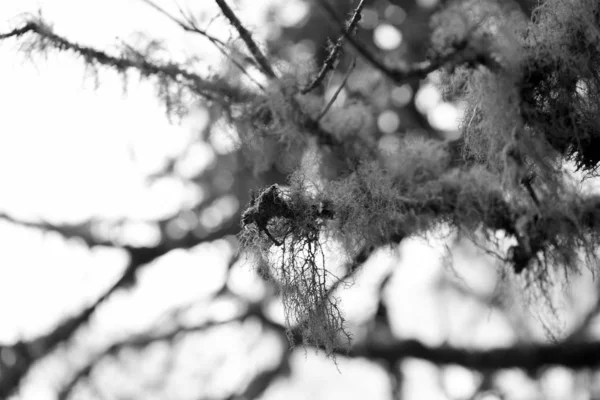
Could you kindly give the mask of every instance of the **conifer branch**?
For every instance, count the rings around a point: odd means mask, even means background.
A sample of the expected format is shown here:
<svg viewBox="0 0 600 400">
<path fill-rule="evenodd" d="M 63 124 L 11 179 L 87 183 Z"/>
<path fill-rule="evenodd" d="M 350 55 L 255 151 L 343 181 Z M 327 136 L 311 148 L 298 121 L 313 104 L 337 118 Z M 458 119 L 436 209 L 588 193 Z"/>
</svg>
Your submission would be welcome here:
<svg viewBox="0 0 600 400">
<path fill-rule="evenodd" d="M 276 75 L 269 62 L 260 49 L 252 37 L 252 34 L 246 29 L 233 11 L 228 5 L 225 0 L 215 0 L 220 9 L 231 24 L 237 31 L 262 71 L 268 78 L 276 78 Z"/>
<path fill-rule="evenodd" d="M 353 35 L 357 28 L 357 25 L 361 18 L 361 13 L 364 6 L 364 0 L 360 0 L 356 7 L 350 20 L 344 28 L 342 33 L 329 53 L 320 71 L 313 81 L 300 91 L 301 93 L 306 94 L 322 83 L 328 72 L 334 69 L 340 54 L 345 37 Z"/>
</svg>

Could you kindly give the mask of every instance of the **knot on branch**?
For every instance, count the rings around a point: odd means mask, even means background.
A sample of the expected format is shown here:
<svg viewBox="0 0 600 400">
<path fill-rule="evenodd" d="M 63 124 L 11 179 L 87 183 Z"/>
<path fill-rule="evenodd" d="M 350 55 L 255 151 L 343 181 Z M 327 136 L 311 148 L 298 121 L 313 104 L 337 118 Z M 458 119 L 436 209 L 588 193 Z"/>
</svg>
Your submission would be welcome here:
<svg viewBox="0 0 600 400">
<path fill-rule="evenodd" d="M 271 234 L 267 228 L 268 223 L 274 218 L 278 217 L 283 218 L 293 218 L 293 212 L 276 183 L 260 193 L 257 197 L 253 195 L 249 206 L 244 212 L 242 216 L 242 225 L 245 227 L 250 224 L 254 223 L 258 229 L 260 233 L 264 233 L 278 246 L 282 245 Z"/>
<path fill-rule="evenodd" d="M 331 202 L 324 200 L 309 204 L 308 199 L 300 199 L 284 192 L 277 184 L 273 184 L 258 195 L 253 194 L 249 205 L 242 215 L 242 225 L 244 228 L 253 223 L 260 233 L 264 233 L 275 245 L 282 246 L 281 242 L 275 239 L 268 228 L 269 223 L 278 218 L 287 220 L 286 222 L 299 227 L 306 224 L 301 221 L 306 221 L 309 225 L 320 222 L 324 219 L 330 219 L 334 217 L 334 212 Z M 275 228 L 281 234 L 293 233 L 293 229 L 289 229 L 283 232 L 279 229 Z M 316 232 L 318 232 L 318 227 L 315 226 Z"/>
</svg>

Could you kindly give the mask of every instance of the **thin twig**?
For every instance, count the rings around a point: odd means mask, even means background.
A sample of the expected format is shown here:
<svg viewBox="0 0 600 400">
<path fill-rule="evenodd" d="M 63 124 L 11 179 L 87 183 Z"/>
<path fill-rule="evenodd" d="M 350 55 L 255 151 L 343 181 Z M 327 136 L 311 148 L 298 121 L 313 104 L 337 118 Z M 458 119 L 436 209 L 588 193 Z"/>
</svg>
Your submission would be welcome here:
<svg viewBox="0 0 600 400">
<path fill-rule="evenodd" d="M 351 65 L 345 75 L 340 85 L 326 106 L 320 114 L 316 119 L 316 121 L 318 121 L 322 119 L 325 114 L 326 114 L 333 104 L 346 84 L 348 79 L 354 68 L 356 64 L 356 58 L 354 58 Z"/>
<path fill-rule="evenodd" d="M 370 63 L 379 70 L 396 83 L 400 84 L 412 79 L 420 79 L 424 78 L 430 73 L 448 64 L 454 65 L 477 62 L 481 64 L 485 63 L 484 57 L 474 51 L 465 51 L 468 46 L 467 38 L 454 45 L 453 52 L 436 59 L 419 62 L 404 66 L 395 68 L 388 67 L 352 36 L 352 33 L 347 30 L 343 21 L 337 16 L 336 11 L 327 0 L 319 0 L 319 3 L 322 7 L 337 24 L 349 43 Z"/>
<path fill-rule="evenodd" d="M 251 33 L 246 29 L 230 7 L 226 4 L 225 0 L 215 0 L 217 4 L 225 16 L 237 31 L 249 50 L 263 73 L 270 78 L 275 78 L 277 77 L 269 62 L 252 37 Z"/>
<path fill-rule="evenodd" d="M 140 0 L 147 4 L 162 14 L 182 28 L 184 31 L 201 35 L 213 43 L 218 50 L 228 59 L 245 75 L 264 92 L 266 90 L 264 86 L 251 76 L 242 64 L 226 51 L 225 49 L 232 51 L 229 45 L 221 40 L 211 35 L 205 30 L 198 27 L 191 17 L 185 15 L 184 11 L 180 7 L 179 10 L 185 20 L 185 23 L 174 16 L 155 3 L 151 0 Z M 254 64 L 255 64 L 254 59 L 248 58 Z"/>
<path fill-rule="evenodd" d="M 345 38 L 350 36 L 354 33 L 361 18 L 361 13 L 364 6 L 364 0 L 360 0 L 354 11 L 352 16 L 347 25 L 345 25 L 342 33 L 329 53 L 320 71 L 313 81 L 303 89 L 302 88 L 301 93 L 305 94 L 309 92 L 319 85 L 320 85 L 329 71 L 333 70 L 338 59 Z"/>
<path fill-rule="evenodd" d="M 186 17 L 186 21 L 190 25 L 187 25 L 177 18 L 155 3 L 151 0 L 140 0 L 156 10 L 181 27 L 183 30 L 196 33 L 201 35 L 205 37 L 212 42 L 223 46 L 227 48 L 227 44 L 219 39 L 207 33 L 206 31 L 199 28 L 195 25 L 190 23 L 190 22 Z M 182 14 L 184 12 L 180 9 L 179 9 Z"/>
</svg>

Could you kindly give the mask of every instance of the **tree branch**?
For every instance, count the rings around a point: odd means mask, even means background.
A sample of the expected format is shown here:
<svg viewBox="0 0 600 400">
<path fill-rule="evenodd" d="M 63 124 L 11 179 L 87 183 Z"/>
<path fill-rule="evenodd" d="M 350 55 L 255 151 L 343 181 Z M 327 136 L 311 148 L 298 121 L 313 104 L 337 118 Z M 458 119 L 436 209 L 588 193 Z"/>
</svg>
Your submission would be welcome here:
<svg viewBox="0 0 600 400">
<path fill-rule="evenodd" d="M 447 346 L 429 346 L 417 340 L 404 340 L 389 344 L 370 344 L 354 348 L 349 352 L 349 357 L 363 357 L 371 359 L 379 359 L 391 362 L 396 362 L 408 358 L 415 358 L 428 361 L 438 365 L 446 365 L 453 364 L 476 370 L 498 370 L 512 368 L 518 368 L 528 371 L 535 371 L 553 365 L 576 369 L 594 368 L 600 365 L 600 342 L 526 345 L 517 345 L 512 347 L 485 349 L 485 350 L 462 348 Z"/>
<path fill-rule="evenodd" d="M 561 366 L 572 369 L 581 369 L 594 368 L 600 366 L 600 342 L 573 343 L 569 341 L 555 344 L 517 344 L 513 346 L 484 349 L 457 347 L 447 345 L 435 346 L 429 346 L 416 339 L 408 339 L 389 342 L 378 341 L 374 342 L 366 342 L 355 345 L 348 351 L 344 349 L 335 349 L 334 354 L 354 358 L 364 358 L 376 361 L 384 361 L 393 364 L 408 358 L 414 358 L 427 361 L 437 365 L 458 365 L 478 371 L 494 371 L 512 368 L 517 368 L 533 372 L 551 366 Z M 279 332 L 285 331 L 285 327 L 274 322 L 261 314 L 256 316 L 268 327 Z M 295 339 L 302 340 L 299 332 L 291 331 Z"/>
<path fill-rule="evenodd" d="M 485 65 L 490 62 L 486 57 L 473 49 L 469 48 L 467 38 L 454 45 L 453 51 L 448 54 L 433 60 L 418 62 L 408 65 L 404 65 L 394 68 L 388 67 L 358 41 L 353 37 L 351 33 L 337 15 L 335 10 L 327 0 L 319 0 L 319 3 L 328 14 L 333 21 L 337 24 L 349 43 L 372 65 L 397 84 L 402 84 L 409 80 L 425 78 L 428 74 L 444 66 L 450 65 L 455 66 L 465 63 L 475 63 Z M 491 65 L 487 65 L 491 67 L 497 67 Z"/>
<path fill-rule="evenodd" d="M 211 321 L 197 325 L 187 326 L 179 326 L 163 333 L 151 334 L 153 333 L 140 334 L 112 344 L 95 356 L 88 362 L 63 386 L 58 395 L 58 400 L 67 400 L 78 383 L 90 375 L 94 368 L 103 360 L 108 357 L 116 355 L 122 350 L 129 349 L 140 350 L 156 342 L 172 342 L 179 336 L 191 333 L 205 332 L 215 327 L 222 326 L 244 318 L 248 315 L 242 315 L 226 321 Z"/>
<path fill-rule="evenodd" d="M 265 88 L 248 73 L 243 65 L 231 55 L 226 52 L 225 49 L 231 50 L 229 46 L 219 39 L 211 35 L 205 30 L 199 28 L 194 20 L 190 16 L 186 16 L 182 10 L 180 10 L 182 16 L 185 20 L 185 22 L 172 15 L 152 1 L 150 0 L 140 0 L 142 1 L 162 14 L 175 23 L 185 31 L 188 32 L 198 34 L 204 37 L 214 44 L 217 49 L 228 59 L 249 79 L 258 86 L 261 90 L 265 91 Z M 244 56 L 246 59 L 251 60 L 253 65 L 257 65 L 251 58 Z"/>
<path fill-rule="evenodd" d="M 27 342 L 20 342 L 7 346 L 0 345 L 0 350 L 8 351 L 15 355 L 16 361 L 11 366 L 3 365 L 0 359 L 0 398 L 6 398 L 18 388 L 21 382 L 35 362 L 47 355 L 59 345 L 69 340 L 76 331 L 87 322 L 101 304 L 119 289 L 128 288 L 134 285 L 138 270 L 165 254 L 175 249 L 188 249 L 201 243 L 218 239 L 228 235 L 233 235 L 239 231 L 239 225 L 236 218 L 232 218 L 235 223 L 224 224 L 220 229 L 209 234 L 203 238 L 199 238 L 191 233 L 178 240 L 164 241 L 156 247 L 137 247 L 125 246 L 124 249 L 129 253 L 130 259 L 124 272 L 119 279 L 98 298 L 94 303 L 87 307 L 78 314 L 65 320 L 53 330 L 46 334 Z"/>
<path fill-rule="evenodd" d="M 348 79 L 354 68 L 356 64 L 356 58 L 354 58 L 351 65 L 344 76 L 340 85 L 335 92 L 325 107 L 316 119 L 316 121 L 320 121 L 330 109 L 346 84 Z"/>
<path fill-rule="evenodd" d="M 300 91 L 304 94 L 309 92 L 319 85 L 327 75 L 327 73 L 333 69 L 338 59 L 345 37 L 351 36 L 357 28 L 357 25 L 361 18 L 361 13 L 364 6 L 364 0 L 360 0 L 356 7 L 350 20 L 347 25 L 343 27 L 343 33 L 342 33 L 329 53 L 320 71 L 313 81 Z"/>
<path fill-rule="evenodd" d="M 166 78 L 178 85 L 185 87 L 195 93 L 209 99 L 214 100 L 226 98 L 239 99 L 245 97 L 240 89 L 228 86 L 221 81 L 213 82 L 204 79 L 197 75 L 182 68 L 175 63 L 157 64 L 141 57 L 117 57 L 91 47 L 80 45 L 54 33 L 48 25 L 41 21 L 30 21 L 22 27 L 5 34 L 0 34 L 0 40 L 12 37 L 18 38 L 28 33 L 32 33 L 38 36 L 38 42 L 33 42 L 31 46 L 42 51 L 49 47 L 62 51 L 70 51 L 83 57 L 86 63 L 95 63 L 109 67 L 121 72 L 133 69 L 139 72 L 143 77 L 151 77 Z"/>
<path fill-rule="evenodd" d="M 226 4 L 225 0 L 215 0 L 220 9 L 231 24 L 237 31 L 258 64 L 263 73 L 270 78 L 276 78 L 276 75 L 267 59 L 261 51 L 252 37 L 252 34 L 246 29 L 230 7 Z"/>
</svg>

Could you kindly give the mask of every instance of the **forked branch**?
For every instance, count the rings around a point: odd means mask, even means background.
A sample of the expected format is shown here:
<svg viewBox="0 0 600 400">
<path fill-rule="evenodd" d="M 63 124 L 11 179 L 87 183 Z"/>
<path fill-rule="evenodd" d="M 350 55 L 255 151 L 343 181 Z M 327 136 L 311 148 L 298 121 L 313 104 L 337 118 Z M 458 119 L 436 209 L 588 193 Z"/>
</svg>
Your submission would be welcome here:
<svg viewBox="0 0 600 400">
<path fill-rule="evenodd" d="M 360 0 L 356 7 L 350 20 L 347 25 L 345 25 L 342 33 L 329 53 L 321 69 L 315 79 L 301 91 L 304 94 L 309 92 L 319 85 L 325 78 L 328 72 L 334 69 L 343 45 L 344 39 L 353 35 L 357 28 L 357 25 L 361 18 L 361 13 L 364 6 L 364 0 Z"/>
</svg>

